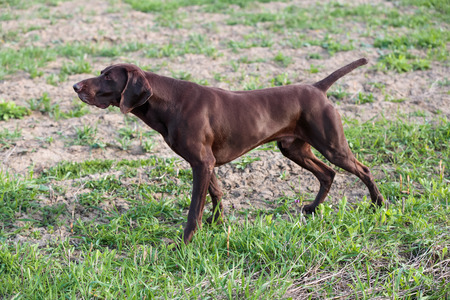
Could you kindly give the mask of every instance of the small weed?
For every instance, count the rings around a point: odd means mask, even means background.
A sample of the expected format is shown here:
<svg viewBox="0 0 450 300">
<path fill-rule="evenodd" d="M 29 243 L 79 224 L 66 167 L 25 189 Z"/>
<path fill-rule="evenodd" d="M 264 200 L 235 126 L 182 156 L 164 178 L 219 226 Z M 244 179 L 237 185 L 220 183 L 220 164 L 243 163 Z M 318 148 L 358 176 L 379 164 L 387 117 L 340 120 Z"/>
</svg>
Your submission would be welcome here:
<svg viewBox="0 0 450 300">
<path fill-rule="evenodd" d="M 156 22 L 158 26 L 165 27 L 172 29 L 178 29 L 183 28 L 183 22 L 186 17 L 186 14 L 180 13 L 174 10 L 172 11 L 166 11 L 165 13 L 156 15 Z"/>
<path fill-rule="evenodd" d="M 186 42 L 182 43 L 180 46 L 184 51 L 184 53 L 201 54 L 214 58 L 219 56 L 219 54 L 217 50 L 212 44 L 210 40 L 205 39 L 205 35 L 197 34 L 191 34 Z"/>
<path fill-rule="evenodd" d="M 430 68 L 430 61 L 426 59 L 419 59 L 414 56 L 407 53 L 393 52 L 386 55 L 381 56 L 377 64 L 377 68 L 384 71 L 389 70 L 393 70 L 399 73 L 409 72 L 415 70 L 425 70 Z"/>
<path fill-rule="evenodd" d="M 371 93 L 366 94 L 366 93 L 359 92 L 355 101 L 357 103 L 355 104 L 360 104 L 371 103 L 375 101 L 373 94 Z"/>
<path fill-rule="evenodd" d="M 343 89 L 343 87 L 338 85 L 334 90 L 326 92 L 328 96 L 336 98 L 337 100 L 341 100 L 351 95 Z"/>
<path fill-rule="evenodd" d="M 17 119 L 21 119 L 25 116 L 29 115 L 30 111 L 25 107 L 18 105 L 17 106 L 15 102 L 10 101 L 6 102 L 4 100 L 0 100 L 0 120 L 6 121 L 10 119 L 11 118 Z"/>
<path fill-rule="evenodd" d="M 150 153 L 152 151 L 155 145 L 155 142 L 154 141 L 150 139 L 151 140 L 146 140 L 142 142 L 142 149 L 145 151 L 143 152 Z"/>
<path fill-rule="evenodd" d="M 192 81 L 200 85 L 207 86 L 209 85 L 209 83 L 207 79 L 193 79 Z"/>
<path fill-rule="evenodd" d="M 61 77 L 57 77 L 59 76 L 57 75 L 53 73 L 49 75 L 46 78 L 46 83 L 51 85 L 56 86 L 59 84 Z M 62 78 L 65 79 L 62 81 L 65 81 L 66 78 Z"/>
<path fill-rule="evenodd" d="M 219 81 L 217 82 L 221 82 L 225 81 L 226 78 L 227 77 L 220 73 L 215 73 L 214 76 L 214 80 Z"/>
<path fill-rule="evenodd" d="M 132 129 L 130 126 L 126 126 L 119 129 L 119 135 L 116 141 L 120 144 L 120 148 L 123 150 L 128 150 L 132 142 L 132 139 L 136 138 L 139 134 L 139 133 L 136 129 Z"/>
<path fill-rule="evenodd" d="M 281 86 L 288 85 L 292 83 L 290 79 L 289 80 L 289 76 L 287 73 L 283 73 L 276 76 L 277 77 L 272 78 L 271 82 L 271 86 Z"/>
<path fill-rule="evenodd" d="M 309 71 L 311 74 L 318 73 L 319 71 L 319 66 L 316 66 L 312 64 L 311 63 Z"/>
<path fill-rule="evenodd" d="M 253 90 L 260 89 L 264 88 L 264 85 L 260 83 L 260 78 L 256 76 L 248 76 L 243 84 L 243 90 Z"/>
<path fill-rule="evenodd" d="M 41 97 L 37 99 L 33 98 L 27 101 L 32 111 L 38 111 L 44 114 L 47 114 L 57 120 L 58 120 L 65 116 L 63 116 L 60 110 L 60 107 L 58 103 L 51 103 L 51 100 L 47 92 L 44 92 L 42 96 Z"/>
<path fill-rule="evenodd" d="M 421 110 L 417 110 L 409 114 L 410 116 L 417 117 L 422 117 L 424 118 L 428 116 L 428 113 L 425 111 Z"/>
<path fill-rule="evenodd" d="M 89 107 L 86 103 L 82 102 L 77 99 L 73 99 L 75 100 L 72 100 L 72 109 L 66 112 L 62 112 L 61 114 L 63 118 L 67 118 L 80 117 L 85 115 L 89 113 L 90 112 Z"/>
<path fill-rule="evenodd" d="M 241 59 L 238 60 L 240 61 L 235 61 L 233 60 L 229 63 L 231 67 L 233 72 L 237 72 L 240 66 L 240 63 Z"/>
<path fill-rule="evenodd" d="M 240 41 L 241 40 L 232 40 L 228 41 L 228 47 L 232 49 L 234 53 L 238 53 L 240 48 L 241 49 L 246 49 L 254 47 L 272 47 L 274 43 L 274 42 L 271 36 L 266 34 L 260 33 L 253 34 L 255 33 L 244 36 L 244 40 Z"/>
<path fill-rule="evenodd" d="M 368 84 L 372 86 L 377 89 L 378 89 L 384 93 L 386 88 L 386 85 L 384 83 L 378 82 L 369 82 Z"/>
<path fill-rule="evenodd" d="M 41 226 L 45 227 L 54 225 L 58 224 L 58 217 L 67 213 L 67 209 L 66 204 L 62 203 L 59 204 L 56 204 L 42 207 L 41 212 L 42 210 L 42 217 L 40 223 Z"/>
<path fill-rule="evenodd" d="M 241 56 L 238 61 L 240 63 L 249 64 L 261 62 L 265 62 L 265 59 L 263 58 L 258 58 L 252 59 L 247 56 Z"/>
<path fill-rule="evenodd" d="M 442 80 L 437 81 L 437 84 L 440 86 L 444 86 L 442 87 L 449 86 L 450 86 L 450 80 L 447 78 L 445 78 Z"/>
<path fill-rule="evenodd" d="M 77 126 L 73 128 L 75 128 L 75 139 L 69 143 L 72 145 L 76 145 L 89 146 L 95 148 L 95 147 L 99 147 L 101 144 L 98 140 L 96 136 L 97 134 L 97 127 L 91 126 L 86 124 L 81 127 Z"/>
<path fill-rule="evenodd" d="M 397 103 L 401 103 L 406 101 L 406 99 L 402 98 L 394 98 L 393 96 L 386 94 L 384 100 L 390 102 Z"/>
<path fill-rule="evenodd" d="M 288 43 L 294 48 L 306 47 L 313 46 L 319 46 L 328 51 L 329 55 L 334 55 L 336 52 L 353 50 L 354 48 L 353 42 L 351 41 L 347 44 L 339 42 L 327 35 L 321 40 L 313 40 L 305 38 L 299 39 L 293 38 L 289 39 Z M 313 59 L 322 59 L 321 55 L 316 53 L 312 53 L 307 55 L 308 58 Z"/>
<path fill-rule="evenodd" d="M 344 44 L 336 41 L 328 36 L 326 36 L 320 45 L 323 48 L 327 50 L 330 55 L 334 55 L 336 52 L 353 50 L 355 48 L 354 47 L 351 40 L 349 44 Z"/>
<path fill-rule="evenodd" d="M 184 71 L 176 71 L 178 72 L 172 71 L 172 77 L 182 80 L 186 80 L 187 81 L 192 80 L 192 74 L 188 72 Z"/>
<path fill-rule="evenodd" d="M 386 55 L 380 57 L 379 62 L 377 65 L 379 69 L 386 70 L 393 70 L 399 73 L 407 72 L 412 70 L 412 66 L 410 63 L 409 58 L 408 60 L 407 55 L 403 54 L 396 52 L 398 53 L 390 53 Z"/>
<path fill-rule="evenodd" d="M 241 158 L 236 161 L 232 162 L 236 167 L 237 169 L 244 170 L 250 164 L 255 161 L 259 161 L 261 159 L 258 157 L 252 157 L 247 155 Z"/>
<path fill-rule="evenodd" d="M 90 61 L 87 61 L 85 57 L 80 57 L 76 59 L 75 59 L 73 63 L 64 63 L 62 67 L 61 68 L 60 75 L 64 76 L 65 75 L 81 74 L 86 73 L 92 73 L 92 68 L 89 62 Z"/>
<path fill-rule="evenodd" d="M 1 131 L 0 132 L 0 150 L 2 150 L 12 148 L 10 147 L 14 145 L 14 142 L 18 140 L 21 136 L 21 130 L 17 128 L 13 131 L 12 132 L 6 128 Z"/>
<path fill-rule="evenodd" d="M 322 55 L 321 55 L 317 53 L 311 53 L 307 55 L 307 58 L 310 59 L 321 59 L 323 58 Z"/>
<path fill-rule="evenodd" d="M 234 53 L 239 53 L 239 49 L 244 49 L 252 47 L 250 45 L 244 41 L 241 41 L 231 40 L 229 41 L 228 42 L 228 47 L 231 48 Z"/>
<path fill-rule="evenodd" d="M 284 67 L 285 67 L 289 66 L 292 62 L 293 61 L 292 57 L 288 56 L 285 55 L 280 52 L 279 51 L 275 57 L 274 56 L 274 61 L 280 65 Z"/>
<path fill-rule="evenodd" d="M 31 110 L 34 111 L 38 111 L 42 113 L 48 113 L 52 112 L 57 104 L 52 105 L 51 102 L 50 98 L 47 92 L 44 92 L 42 96 L 38 99 L 34 98 L 30 99 L 27 101 Z"/>
<path fill-rule="evenodd" d="M 4 11 L 0 13 L 0 21 L 7 21 L 14 20 L 18 18 L 18 16 L 17 14 L 13 14 L 12 11 Z"/>
<path fill-rule="evenodd" d="M 235 13 L 227 20 L 227 24 L 230 25 L 234 25 L 241 24 L 250 26 L 254 26 L 259 23 L 272 22 L 278 21 L 277 20 L 281 17 L 277 14 L 272 13 L 268 12 L 256 13 L 242 13 L 238 12 L 240 13 Z"/>
<path fill-rule="evenodd" d="M 286 44 L 295 49 L 298 49 L 306 46 L 307 42 L 305 42 L 306 36 L 302 34 L 303 35 L 293 36 L 295 37 L 290 37 L 286 40 Z"/>
</svg>

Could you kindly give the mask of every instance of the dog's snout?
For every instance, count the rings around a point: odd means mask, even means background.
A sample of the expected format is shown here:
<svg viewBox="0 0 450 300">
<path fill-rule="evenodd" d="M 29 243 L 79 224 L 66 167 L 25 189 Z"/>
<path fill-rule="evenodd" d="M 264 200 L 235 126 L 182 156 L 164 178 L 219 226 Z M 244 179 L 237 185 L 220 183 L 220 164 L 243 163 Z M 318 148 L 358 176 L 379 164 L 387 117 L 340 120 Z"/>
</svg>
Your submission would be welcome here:
<svg viewBox="0 0 450 300">
<path fill-rule="evenodd" d="M 78 93 L 81 89 L 82 87 L 83 86 L 79 83 L 77 83 L 73 85 L 73 87 L 74 91 Z"/>
</svg>

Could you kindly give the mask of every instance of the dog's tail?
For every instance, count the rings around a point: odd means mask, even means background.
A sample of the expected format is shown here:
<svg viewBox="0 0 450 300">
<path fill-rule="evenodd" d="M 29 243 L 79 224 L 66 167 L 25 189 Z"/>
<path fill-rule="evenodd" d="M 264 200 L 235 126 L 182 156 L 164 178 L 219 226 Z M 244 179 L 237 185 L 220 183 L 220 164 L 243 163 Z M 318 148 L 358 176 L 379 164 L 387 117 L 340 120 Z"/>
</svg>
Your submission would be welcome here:
<svg viewBox="0 0 450 300">
<path fill-rule="evenodd" d="M 339 79 L 358 67 L 359 67 L 368 63 L 368 60 L 365 58 L 361 58 L 337 70 L 325 78 L 313 84 L 316 87 L 322 91 L 325 92 Z"/>
</svg>

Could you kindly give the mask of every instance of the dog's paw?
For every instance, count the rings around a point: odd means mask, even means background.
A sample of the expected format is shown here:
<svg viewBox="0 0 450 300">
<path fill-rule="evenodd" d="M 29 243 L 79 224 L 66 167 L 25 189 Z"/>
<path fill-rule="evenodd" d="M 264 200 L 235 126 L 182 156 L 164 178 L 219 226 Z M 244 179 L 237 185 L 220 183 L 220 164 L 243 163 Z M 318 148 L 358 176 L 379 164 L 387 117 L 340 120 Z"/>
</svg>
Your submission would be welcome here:
<svg viewBox="0 0 450 300">
<path fill-rule="evenodd" d="M 162 242 L 166 245 L 167 249 L 171 251 L 175 251 L 179 250 L 182 242 L 182 237 L 178 236 L 180 237 L 173 239 L 166 238 L 162 238 Z"/>
<path fill-rule="evenodd" d="M 315 212 L 315 208 L 317 208 L 311 205 L 304 205 L 301 210 L 303 212 L 301 213 L 308 214 L 313 214 L 311 213 Z"/>
<path fill-rule="evenodd" d="M 221 216 L 217 216 L 211 215 L 211 216 L 207 218 L 206 223 L 211 224 L 222 224 L 223 220 L 223 217 Z"/>
<path fill-rule="evenodd" d="M 376 199 L 374 202 L 373 200 L 374 204 L 375 204 L 380 207 L 383 206 L 384 203 L 386 203 L 383 196 L 380 194 L 379 194 Z"/>
</svg>

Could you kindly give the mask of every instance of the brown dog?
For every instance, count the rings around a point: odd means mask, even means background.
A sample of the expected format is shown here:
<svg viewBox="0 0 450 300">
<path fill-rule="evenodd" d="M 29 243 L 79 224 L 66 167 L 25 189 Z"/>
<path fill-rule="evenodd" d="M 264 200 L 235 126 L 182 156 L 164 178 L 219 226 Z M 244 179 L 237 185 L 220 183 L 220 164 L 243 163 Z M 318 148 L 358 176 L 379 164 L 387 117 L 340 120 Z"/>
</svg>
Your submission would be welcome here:
<svg viewBox="0 0 450 300">
<path fill-rule="evenodd" d="M 332 163 L 358 176 L 368 187 L 373 204 L 381 205 L 384 200 L 378 189 L 368 168 L 356 160 L 349 147 L 345 137 L 339 114 L 326 96 L 326 91 L 334 82 L 354 69 L 367 63 L 367 59 L 362 58 L 343 67 L 322 80 L 312 85 L 294 85 L 250 91 L 229 91 L 217 88 L 203 86 L 190 82 L 170 78 L 143 71 L 132 64 L 119 64 L 108 67 L 102 71 L 100 76 L 81 81 L 73 86 L 82 101 L 101 108 L 106 108 L 110 105 L 117 106 L 125 114 L 131 112 L 163 136 L 167 144 L 179 155 L 189 162 L 193 171 L 193 186 L 192 197 L 186 226 L 184 230 L 184 243 L 189 243 L 197 227 L 201 225 L 207 190 L 211 195 L 213 207 L 213 214 L 207 221 L 220 220 L 223 215 L 223 209 L 221 201 L 222 193 L 213 168 L 227 163 L 260 145 L 272 141 L 276 141 L 281 153 L 299 165 L 312 172 L 320 181 L 320 189 L 314 201 L 302 209 L 311 214 L 318 205 L 324 201 L 335 176 L 334 170 L 316 158 L 311 149 L 311 145 Z"/>
</svg>

